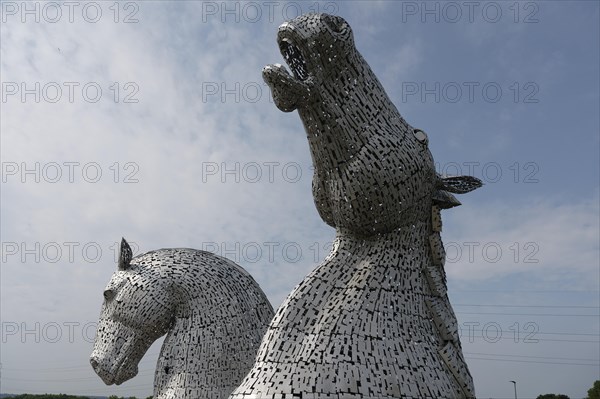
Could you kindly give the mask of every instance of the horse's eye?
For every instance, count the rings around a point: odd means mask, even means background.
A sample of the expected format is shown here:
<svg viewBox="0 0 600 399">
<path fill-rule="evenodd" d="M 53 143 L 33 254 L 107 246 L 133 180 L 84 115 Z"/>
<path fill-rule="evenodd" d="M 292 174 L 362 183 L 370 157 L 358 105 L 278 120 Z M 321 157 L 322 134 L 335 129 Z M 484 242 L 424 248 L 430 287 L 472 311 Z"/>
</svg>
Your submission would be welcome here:
<svg viewBox="0 0 600 399">
<path fill-rule="evenodd" d="M 115 294 L 114 291 L 110 290 L 105 290 L 103 294 L 105 300 L 109 301 L 114 298 Z"/>
<path fill-rule="evenodd" d="M 413 132 L 414 135 L 417 140 L 421 143 L 425 145 L 429 144 L 428 143 L 428 139 L 427 135 L 423 130 L 419 129 L 414 129 Z"/>
</svg>

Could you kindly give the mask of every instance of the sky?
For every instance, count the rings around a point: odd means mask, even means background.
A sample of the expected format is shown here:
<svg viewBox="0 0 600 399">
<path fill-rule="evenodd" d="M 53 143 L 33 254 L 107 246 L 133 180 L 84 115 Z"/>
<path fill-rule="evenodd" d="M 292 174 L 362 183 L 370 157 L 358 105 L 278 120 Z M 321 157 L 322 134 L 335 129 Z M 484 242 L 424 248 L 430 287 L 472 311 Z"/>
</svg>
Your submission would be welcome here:
<svg viewBox="0 0 600 399">
<path fill-rule="evenodd" d="M 230 2 L 172 1 L 21 2 L 1 1 L 1 152 L 0 393 L 61 393 L 149 397 L 160 341 L 155 342 L 141 362 L 139 375 L 120 386 L 105 386 L 88 365 L 103 291 L 116 267 L 117 243 L 125 236 L 137 254 L 160 248 L 185 247 L 209 250 L 238 262 L 253 275 L 276 309 L 295 285 L 324 259 L 336 232 L 320 219 L 312 201 L 310 153 L 298 113 L 281 113 L 275 106 L 261 76 L 262 66 L 283 61 L 275 40 L 278 25 L 304 12 L 327 12 L 344 17 L 353 28 L 356 44 L 407 122 L 427 132 L 439 173 L 476 175 L 486 185 L 460 198 L 462 206 L 443 212 L 449 295 L 458 319 L 462 344 L 479 398 L 514 398 L 513 379 L 520 398 L 534 398 L 543 393 L 561 393 L 580 399 L 600 376 L 600 172 L 600 4 L 593 1 L 464 1 Z"/>
</svg>

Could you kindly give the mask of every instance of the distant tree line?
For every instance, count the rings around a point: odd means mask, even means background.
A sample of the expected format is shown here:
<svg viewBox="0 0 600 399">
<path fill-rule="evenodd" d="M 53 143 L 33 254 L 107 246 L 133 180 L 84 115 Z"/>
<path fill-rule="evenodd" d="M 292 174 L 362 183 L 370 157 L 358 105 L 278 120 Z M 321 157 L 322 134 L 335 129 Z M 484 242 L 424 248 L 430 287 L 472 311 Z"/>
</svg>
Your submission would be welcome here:
<svg viewBox="0 0 600 399">
<path fill-rule="evenodd" d="M 63 394 L 19 394 L 21 395 L 12 396 L 11 399 L 91 399 L 85 396 L 79 396 Z"/>
<path fill-rule="evenodd" d="M 9 397 L 12 399 L 90 399 L 88 396 L 79 396 L 63 394 L 22 394 Z M 600 380 L 597 380 L 588 391 L 588 395 L 586 399 L 600 399 Z M 539 396 L 535 399 L 570 399 L 569 396 L 562 394 L 544 394 Z M 127 398 L 125 397 L 119 397 L 115 395 L 111 395 L 107 399 L 138 399 L 132 396 Z M 152 399 L 151 395 L 145 399 Z"/>
<path fill-rule="evenodd" d="M 588 393 L 587 397 L 583 399 L 600 399 L 600 380 L 596 380 L 591 388 L 587 391 Z M 535 399 L 570 399 L 570 397 L 566 395 L 562 394 L 544 394 L 539 396 Z"/>
<path fill-rule="evenodd" d="M 125 397 L 119 397 L 115 395 L 110 395 L 108 399 L 137 399 L 137 398 L 132 396 L 127 398 Z M 150 396 L 145 399 L 152 399 L 152 396 Z"/>
<path fill-rule="evenodd" d="M 91 399 L 86 396 L 81 396 L 62 394 L 22 394 L 14 396 L 10 396 L 10 399 Z M 138 399 L 132 396 L 127 398 L 125 397 L 119 397 L 115 395 L 108 396 L 108 399 Z M 152 396 L 150 396 L 145 399 L 152 399 Z"/>
<path fill-rule="evenodd" d="M 600 380 L 596 380 L 598 381 L 595 381 L 592 387 L 588 391 L 588 398 L 586 399 L 600 399 Z"/>
<path fill-rule="evenodd" d="M 40 395 L 36 395 L 28 393 L 24 393 L 24 394 L 10 397 L 13 399 L 91 399 L 86 396 L 67 395 L 63 393 L 56 394 L 52 393 L 45 393 Z"/>
<path fill-rule="evenodd" d="M 119 397 L 115 395 L 110 395 L 108 399 L 136 399 L 138 398 L 131 396 L 133 397 L 124 398 L 126 397 Z M 145 399 L 152 399 L 152 396 L 150 396 Z"/>
</svg>

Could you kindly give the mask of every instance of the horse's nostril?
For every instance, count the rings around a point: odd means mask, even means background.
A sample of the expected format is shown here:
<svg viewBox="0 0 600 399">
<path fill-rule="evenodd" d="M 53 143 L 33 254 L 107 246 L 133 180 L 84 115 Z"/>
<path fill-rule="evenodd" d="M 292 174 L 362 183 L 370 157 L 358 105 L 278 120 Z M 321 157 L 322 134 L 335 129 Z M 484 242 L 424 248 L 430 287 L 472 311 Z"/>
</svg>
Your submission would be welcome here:
<svg viewBox="0 0 600 399">
<path fill-rule="evenodd" d="M 90 363 L 94 370 L 96 370 L 96 369 L 98 365 L 98 361 L 96 359 L 92 358 L 90 359 Z"/>
</svg>

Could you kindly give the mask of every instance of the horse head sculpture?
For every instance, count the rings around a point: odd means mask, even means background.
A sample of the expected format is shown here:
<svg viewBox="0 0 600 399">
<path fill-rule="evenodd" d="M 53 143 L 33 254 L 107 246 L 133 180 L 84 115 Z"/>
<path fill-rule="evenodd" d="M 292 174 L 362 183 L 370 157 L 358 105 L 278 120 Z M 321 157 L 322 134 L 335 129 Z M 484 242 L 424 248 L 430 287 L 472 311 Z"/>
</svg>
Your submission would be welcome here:
<svg viewBox="0 0 600 399">
<path fill-rule="evenodd" d="M 104 298 L 93 351 L 90 357 L 91 366 L 106 384 L 120 384 L 136 375 L 140 359 L 155 340 L 166 334 L 155 373 L 154 398 L 192 397 L 197 398 L 226 398 L 252 366 L 260 340 L 273 314 L 272 308 L 263 292 L 250 275 L 234 262 L 207 252 L 190 249 L 160 249 L 133 258 L 130 246 L 122 239 L 118 267 L 104 291 Z"/>
<path fill-rule="evenodd" d="M 482 186 L 478 179 L 468 176 L 446 177 L 436 173 L 427 135 L 404 120 L 370 67 L 356 48 L 350 24 L 339 16 L 312 13 L 300 16 L 281 25 L 277 33 L 277 43 L 292 73 L 278 63 L 263 68 L 263 78 L 271 89 L 275 105 L 285 113 L 297 110 L 306 131 L 314 169 L 312 190 L 316 207 L 323 221 L 337 230 L 331 254 L 295 288 L 278 310 L 265 335 L 252 370 L 232 395 L 232 399 L 287 397 L 334 398 L 475 398 L 473 381 L 462 353 L 456 318 L 448 298 L 444 266 L 445 254 L 441 239 L 441 210 L 461 204 L 451 193 L 465 193 Z"/>
</svg>

